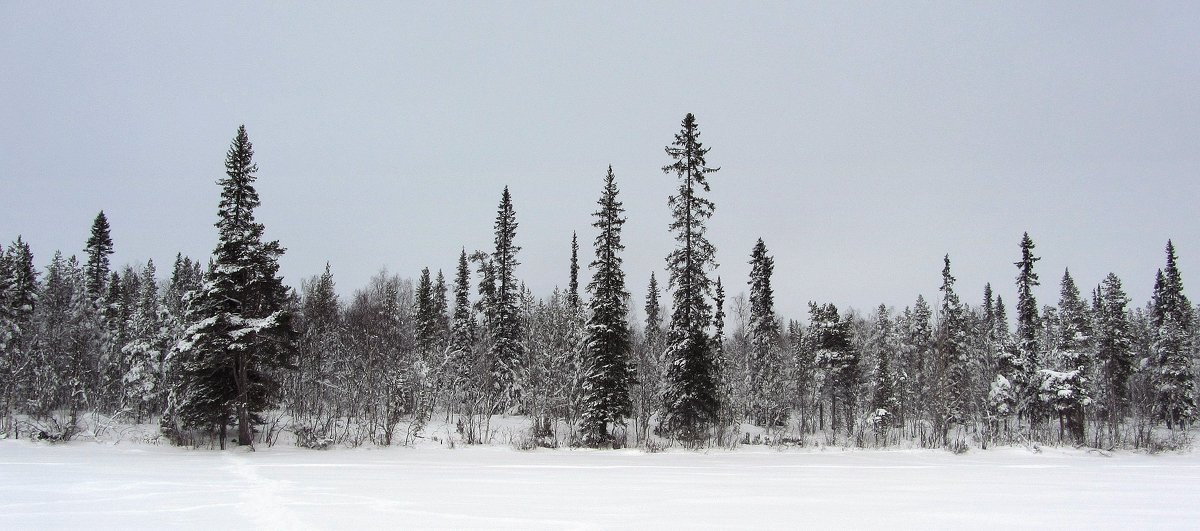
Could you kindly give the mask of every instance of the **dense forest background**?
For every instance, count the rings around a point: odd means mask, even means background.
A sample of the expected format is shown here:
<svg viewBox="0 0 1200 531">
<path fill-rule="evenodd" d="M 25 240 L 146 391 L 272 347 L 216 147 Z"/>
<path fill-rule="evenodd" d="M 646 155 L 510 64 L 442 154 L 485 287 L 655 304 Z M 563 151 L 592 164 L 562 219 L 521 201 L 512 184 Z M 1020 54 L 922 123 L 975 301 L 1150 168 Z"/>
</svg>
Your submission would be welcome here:
<svg viewBox="0 0 1200 531">
<path fill-rule="evenodd" d="M 721 279 L 706 229 L 717 208 L 707 197 L 711 184 L 721 186 L 719 168 L 707 164 L 696 118 L 688 114 L 666 150 L 664 173 L 679 185 L 667 200 L 676 247 L 664 250 L 667 275 L 627 276 L 622 260 L 621 228 L 626 219 L 615 170 L 598 171 L 594 224 L 570 239 L 571 261 L 562 265 L 564 288 L 536 295 L 520 281 L 519 199 L 502 189 L 494 226 L 494 248 L 461 250 L 454 271 L 422 270 L 411 279 L 382 271 L 347 299 L 340 297 L 331 268 L 288 288 L 277 272 L 283 245 L 263 239 L 264 226 L 255 220 L 257 169 L 247 131 L 240 127 L 226 156 L 226 175 L 219 180 L 218 245 L 210 258 L 177 257 L 164 276 L 153 262 L 112 268 L 113 232 L 103 211 L 97 215 L 80 257 L 56 252 L 41 270 L 20 235 L 3 249 L 0 262 L 0 398 L 4 436 L 70 440 L 98 422 L 159 425 L 162 436 L 178 444 L 274 443 L 282 438 L 312 447 L 410 444 L 434 419 L 452 425 L 461 444 L 496 443 L 496 416 L 520 417 L 527 427 L 519 446 L 686 447 L 745 444 L 965 447 L 1029 443 L 1160 449 L 1185 445 L 1196 411 L 1195 386 L 1200 323 L 1186 294 L 1173 243 L 1167 240 L 1163 267 L 1156 273 L 1152 299 L 1135 305 L 1114 273 L 1095 286 L 1077 286 L 1069 271 L 1039 272 L 1036 247 L 1029 233 L 1013 240 L 1015 301 L 1005 302 L 989 286 L 959 287 L 945 255 L 937 301 L 919 296 L 906 308 L 851 309 L 810 301 L 808 316 L 777 316 L 772 281 L 776 265 L 764 240 L 745 242 L 750 278 Z M 1037 301 L 1032 292 L 1050 274 L 1061 290 L 1057 301 Z M 627 281 L 649 286 L 644 301 L 630 298 Z M 581 287 L 578 273 L 590 268 L 591 281 Z"/>
</svg>

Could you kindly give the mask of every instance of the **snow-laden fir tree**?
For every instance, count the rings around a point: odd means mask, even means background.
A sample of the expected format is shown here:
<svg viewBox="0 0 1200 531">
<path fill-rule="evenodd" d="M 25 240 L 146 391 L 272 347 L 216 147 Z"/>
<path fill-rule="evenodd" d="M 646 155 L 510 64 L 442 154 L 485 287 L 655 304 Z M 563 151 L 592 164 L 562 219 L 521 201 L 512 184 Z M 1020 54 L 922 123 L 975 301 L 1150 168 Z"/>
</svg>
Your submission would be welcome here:
<svg viewBox="0 0 1200 531">
<path fill-rule="evenodd" d="M 897 344 L 893 322 L 889 317 L 887 307 L 881 303 L 877 310 L 877 323 L 873 341 L 876 345 L 877 363 L 872 378 L 871 421 L 879 432 L 885 432 L 889 428 L 896 425 L 900 408 L 897 392 L 898 385 L 892 366 L 892 360 Z"/>
<path fill-rule="evenodd" d="M 637 384 L 634 399 L 638 420 L 637 433 L 641 443 L 645 438 L 650 428 L 650 418 L 659 408 L 661 404 L 662 390 L 661 386 L 665 369 L 662 358 L 664 350 L 664 336 L 662 310 L 660 306 L 660 292 L 654 272 L 651 272 L 644 309 L 645 317 L 641 342 L 637 351 Z"/>
<path fill-rule="evenodd" d="M 837 307 L 831 303 L 820 305 L 810 302 L 810 327 L 806 337 L 816 367 L 821 370 L 823 377 L 823 393 L 829 406 L 830 428 L 835 432 L 844 427 L 849 433 L 858 395 L 860 364 L 860 354 L 852 342 L 851 322 L 849 313 L 844 318 L 840 316 Z M 820 415 L 820 429 L 824 429 L 824 415 Z"/>
<path fill-rule="evenodd" d="M 934 313 L 922 295 L 918 296 L 911 309 L 904 318 L 905 325 L 902 335 L 900 363 L 900 397 L 902 408 L 901 418 L 917 420 L 927 414 L 930 410 L 935 340 L 932 319 Z"/>
<path fill-rule="evenodd" d="M 1068 269 L 1062 278 L 1061 285 L 1056 343 L 1053 353 L 1055 369 L 1041 369 L 1041 400 L 1058 415 L 1060 440 L 1065 436 L 1077 444 L 1082 443 L 1084 438 L 1085 408 L 1091 404 L 1089 374 L 1091 367 L 1091 326 L 1087 307 L 1081 297 Z"/>
<path fill-rule="evenodd" d="M 1183 291 L 1183 284 L 1173 243 L 1169 240 L 1166 248 L 1167 260 L 1166 267 L 1158 273 L 1154 288 L 1152 303 L 1152 323 L 1154 330 L 1151 359 L 1154 372 L 1153 382 L 1157 397 L 1156 414 L 1167 423 L 1169 428 L 1185 428 L 1196 415 L 1195 377 L 1192 366 L 1192 352 L 1193 346 L 1190 335 L 1194 310 Z"/>
<path fill-rule="evenodd" d="M 34 316 L 38 337 L 34 352 L 33 371 L 28 404 L 31 413 L 37 418 L 54 418 L 61 427 L 49 437 L 67 440 L 77 431 L 79 414 L 95 404 L 97 384 L 97 362 L 102 336 L 94 300 L 87 290 L 87 278 L 83 268 L 74 256 L 64 259 L 62 253 L 56 252 L 46 272 L 45 282 L 41 284 Z"/>
<path fill-rule="evenodd" d="M 1134 370 L 1133 343 L 1133 333 L 1126 306 L 1129 300 L 1123 289 L 1120 279 L 1113 273 L 1109 273 L 1097 290 L 1098 300 L 1096 307 L 1096 339 L 1095 346 L 1098 381 L 1096 386 L 1097 399 L 1111 430 L 1115 432 L 1117 425 L 1127 412 L 1129 403 L 1129 381 Z"/>
<path fill-rule="evenodd" d="M 566 303 L 569 308 L 579 309 L 582 305 L 579 293 L 579 284 L 578 275 L 579 271 L 578 256 L 578 245 L 577 234 L 573 231 L 572 236 L 568 286 L 566 294 Z"/>
<path fill-rule="evenodd" d="M 418 347 L 423 353 L 427 354 L 433 350 L 437 337 L 438 320 L 434 300 L 434 288 L 428 267 L 422 269 L 416 291 L 416 335 Z"/>
<path fill-rule="evenodd" d="M 718 420 L 720 397 L 717 362 L 708 330 L 712 322 L 712 307 L 709 301 L 712 287 L 708 272 L 715 268 L 714 247 L 707 239 L 705 221 L 712 216 L 715 205 L 704 195 L 710 191 L 708 175 L 720 169 L 708 167 L 705 157 L 709 150 L 699 140 L 700 133 L 694 116 L 689 112 L 682 121 L 682 128 L 666 151 L 675 162 L 663 168 L 664 173 L 673 174 L 679 179 L 679 190 L 668 198 L 673 220 L 670 226 L 678 245 L 668 256 L 669 288 L 673 290 L 673 304 L 665 357 L 668 363 L 664 396 L 665 411 L 659 425 L 662 431 L 684 441 L 695 442 L 707 437 L 709 428 Z"/>
<path fill-rule="evenodd" d="M 34 368 L 31 350 L 35 331 L 33 320 L 34 311 L 38 296 L 37 272 L 33 264 L 33 257 L 28 244 L 19 236 L 0 256 L 0 276 L 0 286 L 3 290 L 0 310 L 3 314 L 0 333 L 0 365 L 4 371 L 0 373 L 0 390 L 3 394 L 4 404 L 3 432 L 11 438 L 19 437 L 16 415 L 21 404 L 28 402 L 27 398 L 32 391 Z"/>
<path fill-rule="evenodd" d="M 939 409 L 935 419 L 940 427 L 942 440 L 946 440 L 948 430 L 955 425 L 961 425 L 968 421 L 970 402 L 970 348 L 968 338 L 968 326 L 966 311 L 954 289 L 955 278 L 951 275 L 950 260 L 946 254 L 942 271 L 941 302 L 938 318 L 937 345 L 939 369 L 936 395 Z"/>
<path fill-rule="evenodd" d="M 490 261 L 494 274 L 494 297 L 492 309 L 494 320 L 490 331 L 492 335 L 491 356 L 492 390 L 501 409 L 512 410 L 518 406 L 521 396 L 520 380 L 521 364 L 524 357 L 524 348 L 521 331 L 520 286 L 515 276 L 515 268 L 519 263 L 516 256 L 520 249 L 515 243 L 517 223 L 509 189 L 504 187 L 495 224 L 495 250 Z"/>
<path fill-rule="evenodd" d="M 122 351 L 125 361 L 125 371 L 122 377 L 122 409 L 131 413 L 137 423 L 161 411 L 161 375 L 162 361 L 169 344 L 169 335 L 164 326 L 158 291 L 155 265 L 150 259 L 142 270 L 137 304 L 130 325 L 130 340 L 124 344 Z"/>
<path fill-rule="evenodd" d="M 775 426 L 787 421 L 786 407 L 783 400 L 781 371 L 783 366 L 780 325 L 774 310 L 774 295 L 771 283 L 774 266 L 774 259 L 767 254 L 765 243 L 759 238 L 752 250 L 750 263 L 750 315 L 749 332 L 751 345 L 748 375 L 748 389 L 751 396 L 749 416 L 752 423 L 762 426 Z"/>
<path fill-rule="evenodd" d="M 105 284 L 108 279 L 110 262 L 108 257 L 114 253 L 114 245 L 110 233 L 110 226 L 105 213 L 101 210 L 94 220 L 89 238 L 86 243 L 87 262 L 85 268 L 85 272 L 87 279 L 87 291 L 94 300 L 100 298 L 104 293 Z"/>
<path fill-rule="evenodd" d="M 174 428 L 219 428 L 224 446 L 225 426 L 232 421 L 237 423 L 239 445 L 253 444 L 252 426 L 260 420 L 258 414 L 277 400 L 279 384 L 277 376 L 279 370 L 293 368 L 295 333 L 287 307 L 288 293 L 278 273 L 278 259 L 284 251 L 277 241 L 263 242 L 264 226 L 255 220 L 254 211 L 261 203 L 254 185 L 257 168 L 253 161 L 253 149 L 244 127 L 240 126 L 225 159 L 226 175 L 217 181 L 222 189 L 217 221 L 218 241 L 203 289 L 192 306 L 196 321 L 175 348 L 173 354 L 182 358 L 182 387 L 176 394 Z"/>
<path fill-rule="evenodd" d="M 450 325 L 449 347 L 451 372 L 453 376 L 448 384 L 456 393 L 455 405 L 465 399 L 463 391 L 474 387 L 475 364 L 472 356 L 476 333 L 474 314 L 470 301 L 470 274 L 467 255 L 464 247 L 461 251 L 456 270 L 454 284 L 454 305 Z"/>
<path fill-rule="evenodd" d="M 433 309 L 433 313 L 435 317 L 435 336 L 436 342 L 440 348 L 444 347 L 445 343 L 448 339 L 450 321 L 448 303 L 448 286 L 443 271 L 439 269 L 436 276 L 431 296 Z"/>
<path fill-rule="evenodd" d="M 630 362 L 631 339 L 628 327 L 626 300 L 628 296 L 620 253 L 625 249 L 621 241 L 621 228 L 625 221 L 614 174 L 609 166 L 593 224 L 599 231 L 594 241 L 595 259 L 590 265 L 593 274 L 588 286 L 590 314 L 586 327 L 586 354 L 582 424 L 582 430 L 585 441 L 593 446 L 610 441 L 609 426 L 623 425 L 626 418 L 633 413 L 630 392 L 634 379 L 633 367 Z M 573 236 L 572 257 L 576 254 L 577 245 Z M 573 281 L 577 272 L 573 259 L 572 272 Z"/>
<path fill-rule="evenodd" d="M 725 322 L 727 315 L 725 309 L 726 297 L 721 278 L 718 276 L 714 283 L 713 307 L 714 305 L 712 347 L 717 386 L 718 404 L 718 440 L 725 432 L 726 427 L 739 423 L 734 409 L 733 384 L 731 380 L 732 366 L 726 348 Z"/>
<path fill-rule="evenodd" d="M 350 365 L 343 342 L 342 310 L 330 264 L 326 262 L 323 273 L 302 283 L 299 310 L 299 335 L 296 365 L 298 370 L 289 374 L 285 403 L 292 418 L 297 445 L 312 448 L 325 448 L 335 437 L 333 420 L 346 411 L 346 404 L 349 400 L 347 389 L 357 383 L 348 369 Z"/>
<path fill-rule="evenodd" d="M 1032 423 L 1037 421 L 1037 391 L 1034 381 L 1034 372 L 1040 360 L 1039 332 L 1040 324 L 1036 299 L 1033 293 L 1033 288 L 1039 285 L 1038 276 L 1033 270 L 1035 262 L 1041 259 L 1033 255 L 1034 244 L 1028 233 L 1024 233 L 1020 246 L 1022 259 L 1014 264 L 1019 271 L 1016 281 L 1018 298 L 1016 306 L 1017 330 L 1016 346 L 1018 355 L 1011 359 L 1011 372 L 1003 374 L 1011 384 L 1017 401 L 1018 415 L 1029 417 Z"/>
</svg>

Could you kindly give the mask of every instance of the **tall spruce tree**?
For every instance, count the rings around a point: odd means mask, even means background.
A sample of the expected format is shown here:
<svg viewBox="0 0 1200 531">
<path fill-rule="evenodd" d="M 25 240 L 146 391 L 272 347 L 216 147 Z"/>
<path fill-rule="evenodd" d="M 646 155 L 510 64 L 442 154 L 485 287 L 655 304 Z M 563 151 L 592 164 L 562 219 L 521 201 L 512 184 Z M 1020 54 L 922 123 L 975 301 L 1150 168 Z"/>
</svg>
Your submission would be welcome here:
<svg viewBox="0 0 1200 531">
<path fill-rule="evenodd" d="M 448 302 L 448 287 L 444 273 L 439 269 L 436 276 L 431 295 L 433 309 L 433 313 L 435 318 L 435 338 L 440 346 L 444 346 L 445 341 L 447 341 L 450 327 L 450 320 Z"/>
<path fill-rule="evenodd" d="M 1099 302 L 1096 309 L 1097 339 L 1095 345 L 1099 379 L 1098 400 L 1113 431 L 1126 412 L 1129 404 L 1129 381 L 1134 371 L 1133 342 L 1133 332 L 1126 307 L 1129 299 L 1123 290 L 1121 280 L 1113 273 L 1109 273 L 1097 290 Z"/>
<path fill-rule="evenodd" d="M 433 286 L 429 268 L 423 268 L 420 275 L 416 291 L 416 336 L 418 347 L 424 353 L 428 354 L 433 348 L 437 334 L 438 318 L 434 304 Z"/>
<path fill-rule="evenodd" d="M 255 220 L 254 211 L 261 203 L 254 185 L 257 168 L 253 161 L 253 149 L 244 127 L 240 125 L 226 157 L 226 175 L 217 182 L 222 187 L 217 226 L 219 239 L 204 286 L 193 306 L 195 322 L 175 348 L 175 354 L 183 358 L 182 389 L 177 394 L 177 419 L 180 427 L 216 427 L 221 433 L 223 447 L 225 427 L 231 420 L 237 424 L 239 445 L 253 444 L 252 426 L 260 420 L 258 414 L 276 402 L 280 385 L 275 376 L 279 370 L 293 368 L 295 335 L 288 306 L 288 292 L 278 273 L 278 259 L 284 251 L 277 241 L 262 242 L 264 226 Z"/>
<path fill-rule="evenodd" d="M 1014 264 L 1019 272 L 1016 281 L 1018 300 L 1016 305 L 1017 329 L 1017 356 L 1012 359 L 1012 373 L 1005 375 L 1015 389 L 1019 415 L 1036 415 L 1036 387 L 1033 380 L 1033 374 L 1040 361 L 1040 347 L 1038 338 L 1040 326 L 1037 302 L 1032 289 L 1039 285 L 1038 276 L 1033 270 L 1035 262 L 1041 259 L 1033 255 L 1034 244 L 1028 233 L 1024 233 L 1020 246 L 1022 259 Z"/>
<path fill-rule="evenodd" d="M 1055 362 L 1057 370 L 1041 370 L 1044 380 L 1042 388 L 1043 401 L 1058 414 L 1060 426 L 1060 439 L 1065 434 L 1076 444 L 1084 442 L 1085 421 L 1084 410 L 1091 402 L 1088 378 L 1091 368 L 1091 327 L 1087 308 L 1073 279 L 1067 269 L 1062 277 L 1058 317 L 1059 326 L 1055 349 Z"/>
<path fill-rule="evenodd" d="M 625 418 L 633 414 L 629 392 L 634 376 L 630 360 L 631 341 L 627 321 L 628 309 L 625 302 L 628 296 L 620 253 L 625 248 L 621 241 L 621 228 L 625 221 L 614 174 L 610 165 L 606 176 L 603 190 L 593 225 L 600 232 L 594 241 L 595 259 L 590 265 L 593 275 L 587 287 L 590 298 L 590 315 L 586 327 L 586 354 L 582 432 L 586 441 L 592 444 L 601 444 L 610 438 L 608 426 L 623 424 Z M 573 257 L 577 245 L 573 245 Z"/>
<path fill-rule="evenodd" d="M 85 272 L 87 280 L 87 291 L 94 301 L 105 295 L 105 284 L 108 279 L 110 262 L 108 257 L 114 253 L 114 245 L 110 233 L 110 226 L 104 212 L 100 211 L 94 220 L 91 230 L 91 234 L 86 243 L 87 262 L 85 268 Z"/>
<path fill-rule="evenodd" d="M 581 306 L 581 301 L 579 293 L 579 284 L 578 275 L 579 271 L 578 258 L 578 247 L 577 234 L 573 231 L 572 236 L 568 287 L 566 295 L 566 303 L 568 307 L 573 310 L 578 310 Z"/>
<path fill-rule="evenodd" d="M 968 419 L 970 400 L 970 368 L 967 316 L 962 304 L 954 289 L 955 278 L 951 275 L 950 260 L 946 254 L 942 274 L 943 283 L 940 288 L 942 301 L 939 312 L 939 322 L 936 345 L 940 367 L 937 397 L 940 408 L 937 418 L 943 441 L 946 440 L 948 430 L 954 425 L 965 423 Z"/>
<path fill-rule="evenodd" d="M 877 363 L 873 376 L 873 388 L 871 404 L 871 421 L 880 432 L 885 431 L 896 423 L 900 407 L 897 394 L 897 384 L 892 367 L 892 358 L 894 350 L 895 338 L 894 326 L 888 315 L 888 311 L 886 305 L 880 304 L 877 310 L 877 320 L 876 341 L 878 345 L 877 354 Z"/>
<path fill-rule="evenodd" d="M 37 272 L 33 264 L 33 257 L 28 244 L 19 236 L 0 256 L 0 260 L 3 264 L 0 282 L 0 312 L 3 316 L 0 332 L 0 369 L 0 392 L 3 392 L 4 406 L 3 432 L 13 439 L 19 436 L 16 417 L 20 404 L 28 402 L 27 398 L 33 391 L 35 369 L 32 354 L 34 334 L 33 318 L 38 296 Z"/>
<path fill-rule="evenodd" d="M 751 421 L 757 425 L 774 426 L 786 420 L 782 399 L 782 361 L 780 324 L 774 312 L 774 295 L 771 283 L 774 266 L 774 259 L 767 254 L 765 243 L 759 238 L 752 250 L 750 263 L 750 313 L 749 334 L 751 343 L 748 388 L 751 395 L 750 412 Z"/>
<path fill-rule="evenodd" d="M 515 276 L 515 268 L 519 263 L 516 256 L 520 249 L 514 242 L 517 228 L 517 223 L 509 190 L 507 186 L 503 190 L 495 225 L 495 251 L 491 258 L 491 267 L 494 272 L 494 323 L 491 330 L 493 340 L 491 352 L 493 391 L 503 409 L 512 409 L 519 405 L 521 395 L 520 378 L 521 366 L 524 354 L 521 330 L 521 287 Z"/>
<path fill-rule="evenodd" d="M 1154 330 L 1152 345 L 1153 380 L 1157 398 L 1156 414 L 1166 422 L 1169 428 L 1185 428 L 1196 415 L 1197 402 L 1195 388 L 1195 376 L 1191 365 L 1193 345 L 1190 335 L 1194 310 L 1183 291 L 1183 284 L 1173 243 L 1169 240 L 1166 249 L 1167 258 L 1166 267 L 1157 274 L 1152 302 L 1152 323 Z"/>
<path fill-rule="evenodd" d="M 666 410 L 660 425 L 663 431 L 681 440 L 695 442 L 707 437 L 709 428 L 717 421 L 720 404 L 717 360 L 708 330 L 712 321 L 712 307 L 709 301 L 712 287 L 708 272 L 716 267 L 714 257 L 715 247 L 707 240 L 705 222 L 713 215 L 714 205 L 704 194 L 710 191 L 708 175 L 720 169 L 708 167 L 705 157 L 709 150 L 699 140 L 700 133 L 694 116 L 689 112 L 682 121 L 682 128 L 665 151 L 675 162 L 663 168 L 664 173 L 673 174 L 679 179 L 679 190 L 667 200 L 674 217 L 669 229 L 676 235 L 677 247 L 668 256 L 669 286 L 673 291 L 673 306 L 665 356 L 668 361 L 664 401 Z"/>
</svg>

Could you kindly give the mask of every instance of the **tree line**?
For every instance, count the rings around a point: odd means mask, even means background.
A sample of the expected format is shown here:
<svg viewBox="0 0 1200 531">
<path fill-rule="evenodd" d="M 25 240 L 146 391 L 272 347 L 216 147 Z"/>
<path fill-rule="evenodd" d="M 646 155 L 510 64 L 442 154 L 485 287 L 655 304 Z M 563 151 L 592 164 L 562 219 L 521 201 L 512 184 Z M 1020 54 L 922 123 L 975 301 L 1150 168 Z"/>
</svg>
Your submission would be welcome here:
<svg viewBox="0 0 1200 531">
<path fill-rule="evenodd" d="M 667 200 L 675 246 L 667 253 L 665 289 L 651 272 L 641 321 L 633 320 L 620 237 L 626 217 L 613 167 L 604 173 L 593 217 L 591 280 L 580 288 L 579 236 L 572 233 L 566 288 L 538 298 L 520 281 L 517 214 L 511 193 L 503 188 L 494 222 L 494 248 L 461 252 L 451 276 L 423 268 L 416 281 L 381 272 L 343 301 L 330 268 L 290 289 L 278 274 L 281 243 L 263 239 L 252 144 L 240 126 L 226 155 L 216 227 L 219 242 L 206 264 L 178 254 L 167 279 L 159 278 L 155 264 L 112 270 L 113 238 L 104 211 L 96 217 L 81 260 L 57 252 L 42 272 L 20 236 L 0 252 L 0 368 L 4 435 L 68 440 L 84 428 L 82 416 L 102 414 L 118 423 L 158 422 L 163 435 L 179 445 L 213 441 L 252 444 L 289 432 L 302 447 L 406 444 L 425 434 L 429 420 L 442 417 L 464 443 L 495 442 L 495 415 L 519 415 L 529 420 L 524 444 L 608 447 L 756 443 L 946 446 L 952 448 L 1033 442 L 1115 447 L 1155 447 L 1184 439 L 1196 412 L 1197 309 L 1187 299 L 1171 241 L 1148 304 L 1132 308 L 1118 277 L 1111 273 L 1086 296 L 1064 270 L 1057 305 L 1039 306 L 1032 289 L 1039 285 L 1034 242 L 1026 233 L 1019 243 L 1012 322 L 1004 301 L 986 284 L 978 306 L 959 297 L 949 255 L 944 257 L 938 301 L 917 300 L 899 312 L 882 305 L 868 314 L 810 302 L 807 322 L 779 317 L 774 310 L 774 260 L 762 238 L 750 247 L 748 293 L 727 300 L 705 227 L 716 208 L 707 195 L 718 168 L 708 165 L 695 116 L 688 114 L 665 151 L 670 162 L 661 169 L 679 185 Z"/>
</svg>

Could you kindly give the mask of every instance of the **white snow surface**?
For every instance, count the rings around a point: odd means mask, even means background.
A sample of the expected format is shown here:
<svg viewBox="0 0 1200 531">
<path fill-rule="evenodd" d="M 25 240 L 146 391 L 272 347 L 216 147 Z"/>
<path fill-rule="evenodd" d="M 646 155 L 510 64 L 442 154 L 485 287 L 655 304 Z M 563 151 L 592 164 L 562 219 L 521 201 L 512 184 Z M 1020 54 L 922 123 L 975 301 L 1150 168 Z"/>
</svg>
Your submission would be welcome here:
<svg viewBox="0 0 1200 531">
<path fill-rule="evenodd" d="M 1200 454 L 1106 454 L 1070 449 L 1001 448 L 956 455 L 940 450 L 846 450 L 830 448 L 780 451 L 758 447 L 702 452 L 676 451 L 648 454 L 637 451 L 553 450 L 519 451 L 503 447 L 337 449 L 325 452 L 282 447 L 224 451 L 194 450 L 146 444 L 81 442 L 60 445 L 4 440 L 0 442 L 0 524 L 6 529 L 247 529 L 374 529 L 378 528 L 505 529 L 1103 529 L 1195 529 L 1200 516 Z"/>
</svg>

